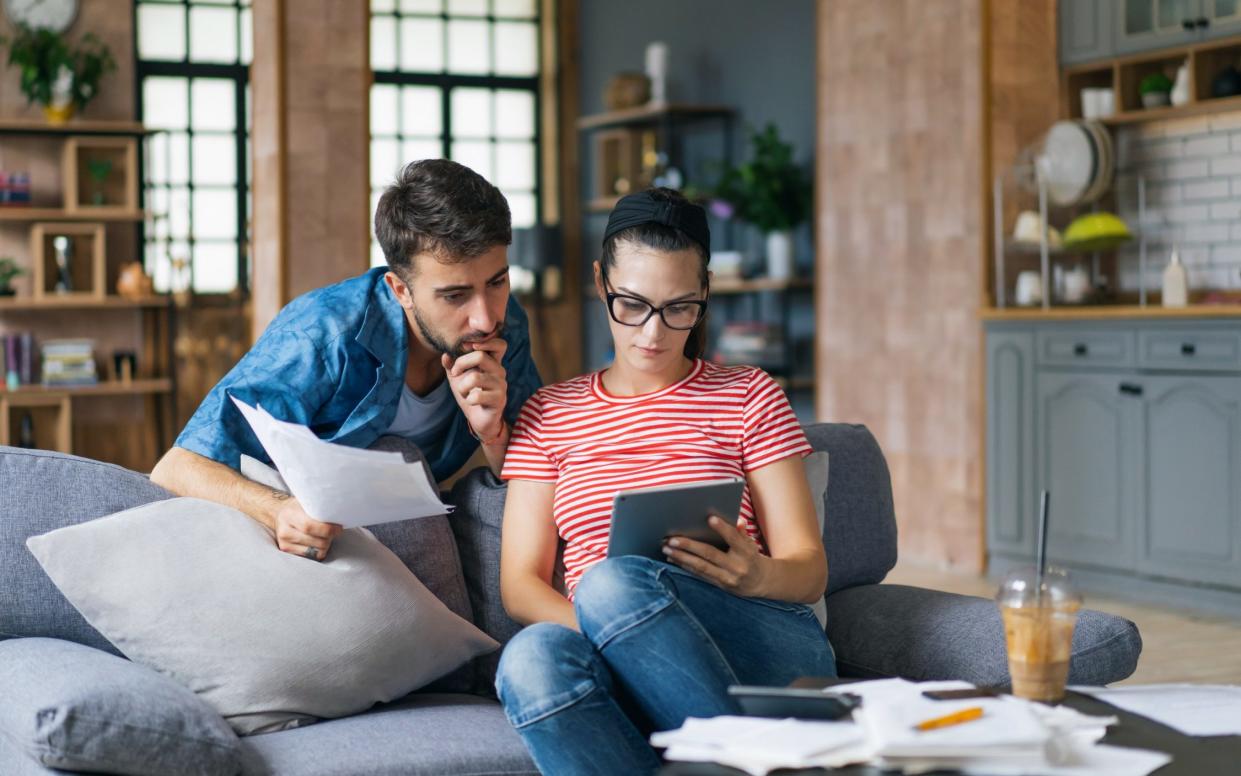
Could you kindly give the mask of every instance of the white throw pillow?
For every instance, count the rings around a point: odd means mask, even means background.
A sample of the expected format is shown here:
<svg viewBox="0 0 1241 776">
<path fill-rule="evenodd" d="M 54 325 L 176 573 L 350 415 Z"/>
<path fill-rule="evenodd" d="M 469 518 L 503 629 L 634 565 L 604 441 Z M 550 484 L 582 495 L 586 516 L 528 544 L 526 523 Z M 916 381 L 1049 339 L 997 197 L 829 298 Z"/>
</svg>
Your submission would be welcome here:
<svg viewBox="0 0 1241 776">
<path fill-rule="evenodd" d="M 825 451 L 813 453 L 803 459 L 806 474 L 815 508 L 820 535 L 822 535 L 825 522 L 825 504 L 824 499 L 829 477 L 829 454 Z M 825 626 L 826 620 L 826 609 L 824 597 L 811 606 L 821 626 Z"/>
<path fill-rule="evenodd" d="M 500 645 L 436 599 L 397 557 L 364 528 L 347 529 L 335 539 L 327 561 L 318 562 L 279 551 L 269 531 L 239 511 L 206 500 L 179 498 L 158 502 L 28 539 L 27 545 L 59 589 L 86 619 L 130 659 L 158 670 L 196 692 L 242 734 L 282 730 L 321 718 L 346 716 L 405 695 Z"/>
</svg>

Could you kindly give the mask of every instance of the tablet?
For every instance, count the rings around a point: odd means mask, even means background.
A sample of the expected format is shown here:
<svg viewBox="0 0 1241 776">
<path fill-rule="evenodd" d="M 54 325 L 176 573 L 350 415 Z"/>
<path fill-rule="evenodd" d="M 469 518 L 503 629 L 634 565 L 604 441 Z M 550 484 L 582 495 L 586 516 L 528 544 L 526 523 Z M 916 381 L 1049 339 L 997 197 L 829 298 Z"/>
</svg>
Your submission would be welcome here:
<svg viewBox="0 0 1241 776">
<path fill-rule="evenodd" d="M 723 550 L 727 550 L 727 543 L 706 523 L 712 512 L 735 524 L 738 518 L 744 485 L 743 478 L 726 479 L 620 492 L 614 498 L 607 557 L 635 555 L 661 560 L 667 559 L 661 551 L 666 538 L 673 536 L 683 536 L 711 544 Z"/>
</svg>

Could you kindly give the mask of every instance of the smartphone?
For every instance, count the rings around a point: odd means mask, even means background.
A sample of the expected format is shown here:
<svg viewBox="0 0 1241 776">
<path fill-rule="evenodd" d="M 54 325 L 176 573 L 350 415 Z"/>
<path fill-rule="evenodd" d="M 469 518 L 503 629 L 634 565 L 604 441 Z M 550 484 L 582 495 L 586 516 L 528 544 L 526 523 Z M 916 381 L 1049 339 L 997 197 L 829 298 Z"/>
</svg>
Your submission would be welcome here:
<svg viewBox="0 0 1241 776">
<path fill-rule="evenodd" d="M 729 695 L 737 700 L 744 714 L 751 716 L 824 720 L 833 720 L 848 717 L 854 709 L 861 705 L 861 697 L 847 693 L 831 693 L 816 689 L 733 685 L 728 688 Z"/>
<path fill-rule="evenodd" d="M 934 700 L 957 700 L 977 698 L 994 697 L 1000 695 L 999 691 L 991 688 L 982 688 L 975 687 L 971 688 L 931 691 L 923 691 L 922 695 L 927 698 Z"/>
</svg>

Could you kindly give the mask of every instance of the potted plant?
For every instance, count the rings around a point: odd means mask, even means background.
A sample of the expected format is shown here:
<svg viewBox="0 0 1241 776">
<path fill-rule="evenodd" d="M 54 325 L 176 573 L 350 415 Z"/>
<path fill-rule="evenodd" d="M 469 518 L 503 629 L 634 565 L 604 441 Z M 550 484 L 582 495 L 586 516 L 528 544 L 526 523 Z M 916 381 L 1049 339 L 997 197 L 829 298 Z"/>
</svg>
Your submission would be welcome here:
<svg viewBox="0 0 1241 776">
<path fill-rule="evenodd" d="M 39 103 L 50 123 L 65 123 L 76 110 L 84 108 L 98 92 L 99 83 L 104 75 L 116 70 L 116 63 L 108 47 L 94 34 L 85 34 L 78 45 L 72 47 L 61 34 L 46 28 L 36 29 L 19 24 L 12 39 L 0 38 L 0 46 L 8 46 L 8 64 L 20 68 L 20 86 L 28 104 Z"/>
<path fill-rule="evenodd" d="M 1152 108 L 1170 105 L 1170 95 L 1173 85 L 1172 81 L 1162 72 L 1150 73 L 1141 79 L 1139 86 L 1139 91 L 1142 103 L 1145 108 Z"/>
<path fill-rule="evenodd" d="M 0 296 L 14 296 L 15 290 L 11 284 L 14 278 L 24 273 L 24 269 L 18 265 L 16 261 L 10 257 L 0 257 Z"/>
<path fill-rule="evenodd" d="M 792 230 L 809 217 L 812 200 L 812 187 L 808 174 L 794 162 L 792 145 L 781 140 L 774 124 L 769 124 L 762 131 L 751 134 L 752 158 L 747 162 L 725 171 L 716 190 L 716 196 L 729 205 L 737 217 L 754 225 L 766 236 L 768 272 L 772 277 L 787 278 L 792 275 L 793 265 Z"/>
</svg>

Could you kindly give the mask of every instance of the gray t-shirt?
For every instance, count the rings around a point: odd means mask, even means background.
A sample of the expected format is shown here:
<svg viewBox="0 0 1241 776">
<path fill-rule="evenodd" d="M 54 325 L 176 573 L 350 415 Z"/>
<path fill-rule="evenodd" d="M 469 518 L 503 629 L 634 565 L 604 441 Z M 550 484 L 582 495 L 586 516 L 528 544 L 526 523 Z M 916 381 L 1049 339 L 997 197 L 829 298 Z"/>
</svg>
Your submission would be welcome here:
<svg viewBox="0 0 1241 776">
<path fill-rule="evenodd" d="M 424 397 L 417 396 L 407 385 L 403 386 L 396 415 L 386 433 L 406 438 L 422 449 L 426 449 L 431 442 L 438 440 L 446 430 L 452 418 L 455 402 L 451 393 L 448 380 L 444 379 L 440 384 Z"/>
</svg>

